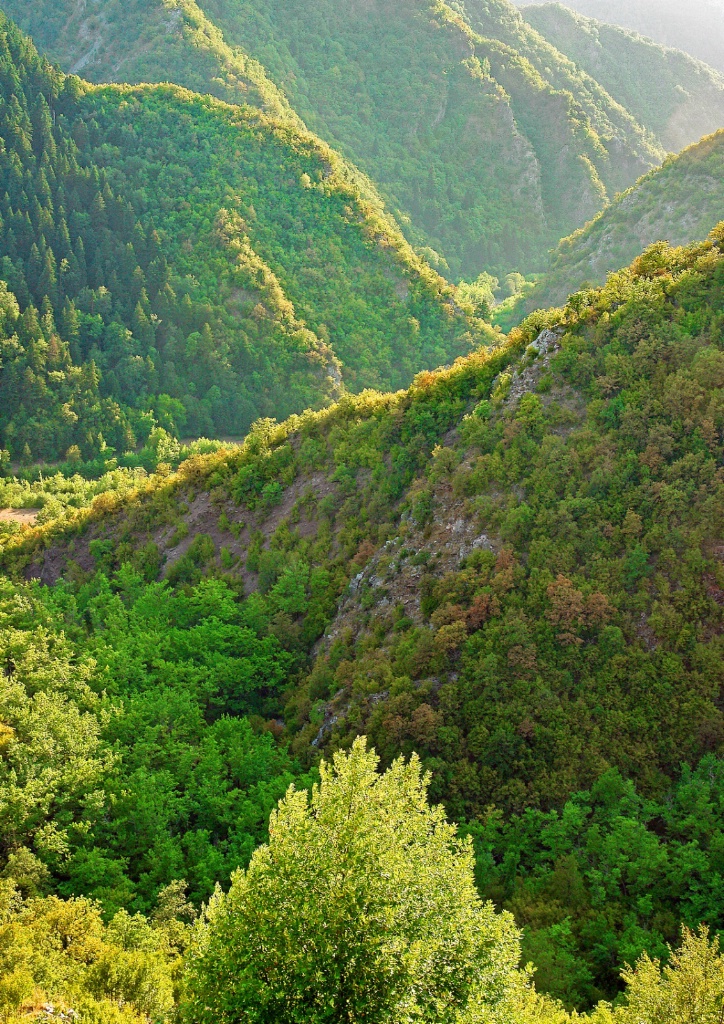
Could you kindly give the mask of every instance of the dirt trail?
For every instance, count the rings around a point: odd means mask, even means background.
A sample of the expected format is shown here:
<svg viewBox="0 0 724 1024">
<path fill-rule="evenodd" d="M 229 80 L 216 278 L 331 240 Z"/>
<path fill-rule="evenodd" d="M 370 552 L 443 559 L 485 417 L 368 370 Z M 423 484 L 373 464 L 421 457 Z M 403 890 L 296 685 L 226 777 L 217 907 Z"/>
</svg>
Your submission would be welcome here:
<svg viewBox="0 0 724 1024">
<path fill-rule="evenodd" d="M 35 525 L 40 509 L 0 509 L 0 523 L 5 522 L 12 522 L 30 526 Z"/>
</svg>

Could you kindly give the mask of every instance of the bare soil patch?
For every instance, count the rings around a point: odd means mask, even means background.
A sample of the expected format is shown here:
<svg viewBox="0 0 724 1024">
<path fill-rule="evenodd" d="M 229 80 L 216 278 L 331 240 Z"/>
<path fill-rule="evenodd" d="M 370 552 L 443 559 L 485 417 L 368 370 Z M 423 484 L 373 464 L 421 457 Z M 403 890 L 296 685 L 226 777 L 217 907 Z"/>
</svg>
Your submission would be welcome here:
<svg viewBox="0 0 724 1024">
<path fill-rule="evenodd" d="M 35 524 L 40 510 L 38 509 L 0 509 L 0 523 L 5 522 L 13 522 L 18 524 L 31 526 Z"/>
</svg>

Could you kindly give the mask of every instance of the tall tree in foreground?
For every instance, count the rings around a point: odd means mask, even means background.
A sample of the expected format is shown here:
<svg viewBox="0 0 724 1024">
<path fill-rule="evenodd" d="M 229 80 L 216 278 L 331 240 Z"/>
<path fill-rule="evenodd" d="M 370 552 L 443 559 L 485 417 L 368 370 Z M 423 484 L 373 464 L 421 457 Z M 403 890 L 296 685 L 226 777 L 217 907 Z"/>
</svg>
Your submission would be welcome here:
<svg viewBox="0 0 724 1024">
<path fill-rule="evenodd" d="M 519 938 L 511 917 L 481 902 L 474 885 L 472 848 L 445 819 L 443 809 L 427 805 L 428 778 L 422 775 L 418 757 L 396 761 L 384 775 L 377 774 L 378 757 L 358 738 L 349 754 L 336 753 L 332 764 L 322 764 L 320 784 L 309 794 L 290 789 L 271 818 L 269 844 L 257 849 L 247 870 L 235 873 L 229 895 L 215 894 L 188 964 L 187 1019 L 198 1024 L 332 1022 L 483 1022 L 503 1003 L 518 980 Z"/>
</svg>

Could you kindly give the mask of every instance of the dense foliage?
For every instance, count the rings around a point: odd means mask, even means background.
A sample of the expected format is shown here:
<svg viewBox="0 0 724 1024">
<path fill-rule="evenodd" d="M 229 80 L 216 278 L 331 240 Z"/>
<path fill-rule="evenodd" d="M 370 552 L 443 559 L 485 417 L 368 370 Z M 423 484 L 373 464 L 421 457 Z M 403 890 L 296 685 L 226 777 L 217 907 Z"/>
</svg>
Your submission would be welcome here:
<svg viewBox="0 0 724 1024">
<path fill-rule="evenodd" d="M 161 896 L 152 921 L 121 911 L 105 923 L 96 904 L 81 898 L 64 901 L 55 896 L 43 896 L 31 888 L 20 892 L 11 876 L 0 879 L 0 1013 L 7 1024 L 34 1021 L 77 1021 L 81 1024 L 141 1024 L 166 1020 L 174 1005 L 193 910 L 185 903 L 182 886 L 170 886 Z"/>
<path fill-rule="evenodd" d="M 190 0 L 166 0 L 127 8 L 116 0 L 103 0 L 91 13 L 69 1 L 28 6 L 10 0 L 5 5 L 51 56 L 95 81 L 170 80 L 226 99 L 247 101 L 292 121 L 298 112 L 325 140 L 341 149 L 381 186 L 409 238 L 455 279 L 491 271 L 500 274 L 541 264 L 544 250 L 599 209 L 606 196 L 626 187 L 664 155 L 658 144 L 602 87 L 528 27 L 506 0 L 490 5 L 444 5 L 412 0 L 385 11 L 345 4 L 329 6 L 210 0 L 199 7 Z M 130 43 L 124 26 L 131 20 Z"/>
<path fill-rule="evenodd" d="M 533 287 L 529 284 L 495 310 L 495 319 L 504 327 L 517 323 L 530 311 L 566 303 L 568 296 L 582 288 L 603 283 L 608 274 L 628 264 L 645 247 L 663 239 L 674 245 L 685 245 L 707 235 L 720 220 L 724 201 L 724 131 L 720 131 L 685 150 L 680 155 L 667 159 L 662 167 L 645 176 L 631 189 L 621 194 L 589 224 L 560 242 L 552 254 L 550 266 L 536 281 Z"/>
<path fill-rule="evenodd" d="M 159 1024 L 168 1020 L 313 1024 L 370 1021 L 483 1024 L 716 1024 L 724 995 L 724 958 L 704 927 L 696 934 L 684 928 L 682 944 L 665 968 L 645 954 L 622 974 L 628 989 L 616 1007 L 601 1001 L 590 1016 L 569 1015 L 561 1004 L 535 993 L 529 968 L 519 969 L 520 941 L 509 914 L 497 914 L 475 892 L 472 849 L 445 820 L 442 809 L 427 806 L 428 778 L 421 776 L 419 760 L 398 761 L 382 776 L 376 774 L 377 757 L 358 739 L 348 755 L 336 754 L 333 766 L 321 763 L 321 783 L 309 797 L 291 787 L 271 817 L 269 844 L 257 849 L 246 872 L 236 871 L 228 895 L 218 891 L 198 922 L 180 881 L 162 889 L 150 918 L 120 910 L 105 922 L 93 901 L 41 895 L 42 877 L 28 857 L 15 856 L 0 882 L 0 1009 L 7 1024 L 44 1019 L 96 1024 Z"/>
<path fill-rule="evenodd" d="M 603 291 L 580 294 L 561 318 L 570 324 L 547 368 L 526 371 L 534 389 L 515 398 L 515 380 L 501 375 L 493 395 L 460 424 L 459 438 L 440 450 L 408 499 L 412 519 L 356 584 L 357 605 L 335 625 L 336 639 L 311 673 L 307 695 L 296 693 L 288 712 L 310 719 L 299 735 L 299 750 L 318 732 L 315 701 L 334 697 L 326 737 L 340 744 L 360 730 L 371 736 L 384 759 L 416 749 L 434 774 L 433 791 L 458 819 L 484 820 L 492 803 L 507 812 L 560 807 L 573 790 L 590 787 L 613 766 L 636 780 L 642 798 L 663 800 L 683 761 L 694 765 L 707 751 L 721 752 L 722 618 L 724 579 L 721 560 L 722 353 L 722 262 L 717 245 L 686 253 L 655 246 L 627 274 L 614 276 Z M 596 918 L 598 891 L 582 879 L 576 915 L 565 902 L 524 912 L 552 959 L 584 950 L 577 996 L 588 986 L 605 991 L 620 959 L 631 957 L 635 944 L 660 946 L 685 911 L 680 890 L 676 909 L 657 907 L 648 888 L 637 908 L 628 888 L 620 917 L 612 891 L 605 901 L 609 936 L 604 941 L 599 922 L 586 931 L 585 905 Z M 457 518 L 471 519 L 493 549 L 438 559 Z M 715 901 L 703 896 L 698 914 L 720 927 Z M 584 879 L 588 865 L 566 864 L 562 846 L 561 876 Z M 649 848 L 636 853 L 637 870 L 650 880 Z M 676 892 L 670 876 L 660 887 L 665 903 Z M 688 919 L 697 918 L 694 896 L 685 898 Z M 568 978 L 556 983 L 558 993 L 574 983 Z M 565 922 L 569 916 L 578 921 L 571 935 Z M 699 887 L 691 872 L 685 885 Z"/>
<path fill-rule="evenodd" d="M 402 238 L 367 182 L 301 126 L 279 98 L 278 119 L 168 86 L 91 87 L 50 67 L 7 21 L 0 24 L 0 518 L 0 622 L 0 1017 L 10 1023 L 51 1018 L 90 1024 L 241 1022 L 440 1024 L 701 1024 L 721 1020 L 724 845 L 724 228 L 686 249 L 656 243 L 599 289 L 585 286 L 561 309 L 532 315 L 506 339 L 480 325 L 496 285 L 489 273 L 458 289 L 446 285 Z M 590 183 L 609 162 L 601 143 L 627 131 L 635 164 L 643 136 L 623 110 L 611 120 L 601 87 L 559 57 L 503 0 L 469 0 L 415 25 L 440 60 L 453 38 L 466 40 L 468 63 L 447 66 L 467 117 L 470 84 L 506 117 L 533 88 L 527 132 L 552 101 L 591 159 L 583 173 L 576 148 L 565 153 Z M 713 217 L 722 139 L 715 135 L 651 175 L 559 250 L 555 273 L 578 272 L 580 249 L 623 259 L 632 236 L 652 230 L 661 195 Z M 300 1 L 266 45 L 276 75 L 294 52 L 300 90 L 358 51 L 345 6 L 331 11 L 339 48 L 318 54 L 319 25 Z M 196 24 L 217 59 L 240 61 L 236 87 L 258 106 L 277 101 L 260 68 L 228 50 L 195 7 L 168 2 L 170 44 L 183 64 Z M 259 414 L 323 405 L 345 379 L 355 390 L 323 410 L 256 422 L 242 445 L 178 441 L 179 434 L 240 432 Z M 234 1 L 225 8 L 230 34 L 276 25 L 278 10 Z M 399 74 L 411 8 L 402 3 L 379 36 Z M 360 390 L 367 384 L 405 385 L 418 367 L 448 360 L 485 340 L 496 342 L 391 394 Z M 357 53 L 358 99 L 394 85 Z M 132 40 L 140 61 L 159 43 L 155 31 Z M 112 20 L 93 23 L 112 53 Z"/>
<path fill-rule="evenodd" d="M 271 817 L 269 844 L 256 851 L 246 872 L 236 872 L 228 895 L 216 894 L 190 960 L 187 1019 L 198 1024 L 230 1024 L 234 1022 L 367 1022 L 375 1024 L 435 1019 L 440 1024 L 478 1020 L 505 998 L 519 955 L 512 918 L 495 914 L 491 904 L 484 905 L 474 887 L 472 845 L 459 840 L 441 808 L 430 809 L 418 759 L 398 760 L 382 777 L 376 773 L 378 758 L 358 739 L 348 755 L 336 754 L 333 766 L 323 765 L 320 784 L 309 796 L 291 790 Z"/>
<path fill-rule="evenodd" d="M 1 32 L 4 94 L 0 241 L 4 255 L 0 293 L 0 445 L 17 461 L 61 458 L 73 448 L 82 459 L 121 454 L 146 441 L 156 424 L 173 434 L 240 434 L 261 413 L 281 415 L 326 401 L 344 378 L 350 387 L 404 385 L 420 366 L 443 363 L 482 339 L 478 325 L 453 307 L 451 291 L 403 242 L 370 194 L 365 197 L 340 160 L 312 137 L 267 121 L 263 116 L 168 88 L 93 90 L 49 67 L 7 22 Z"/>
<path fill-rule="evenodd" d="M 103 0 L 88 8 L 68 0 L 37 0 L 30 6 L 22 0 L 4 0 L 0 7 L 22 30 L 32 37 L 36 46 L 61 67 L 94 82 L 173 83 L 203 94 L 209 93 L 229 103 L 248 103 L 269 113 L 301 124 L 281 93 L 270 81 L 261 67 L 242 52 L 229 47 L 218 28 L 211 23 L 193 0 Z"/>
<path fill-rule="evenodd" d="M 309 126 L 355 161 L 382 188 L 409 237 L 419 245 L 430 246 L 444 258 L 454 279 L 477 276 L 482 270 L 499 274 L 539 264 L 546 247 L 600 208 L 606 195 L 629 185 L 647 167 L 658 162 L 660 151 L 653 140 L 603 90 L 535 34 L 508 40 L 507 19 L 519 18 L 508 0 L 497 2 L 488 24 L 481 28 L 463 6 L 414 0 L 384 6 L 297 0 L 204 0 L 203 8 L 231 40 L 259 60 Z"/>
<path fill-rule="evenodd" d="M 657 799 L 645 798 L 613 768 L 599 778 L 591 790 L 576 794 L 558 811 L 529 810 L 505 819 L 497 809 L 488 813 L 482 822 L 468 825 L 476 844 L 478 883 L 483 894 L 511 910 L 524 930 L 523 954 L 537 965 L 536 984 L 572 1005 L 586 1005 L 615 990 L 621 963 L 633 963 L 643 948 L 652 956 L 667 958 L 666 942 L 676 943 L 681 920 L 692 928 L 704 919 L 720 931 L 724 926 L 724 909 L 721 898 L 724 839 L 724 762 L 717 756 L 707 754 L 694 771 L 685 765 L 679 779 Z"/>
<path fill-rule="evenodd" d="M 58 892 L 90 894 L 145 910 L 169 878 L 186 876 L 197 899 L 224 870 L 249 858 L 269 805 L 256 796 L 256 823 L 239 839 L 216 801 L 213 818 L 182 765 L 186 742 L 199 751 L 216 730 L 216 714 L 251 715 L 250 743 L 278 734 L 292 748 L 269 770 L 276 786 L 315 762 L 318 749 L 348 747 L 361 732 L 370 736 L 385 765 L 416 750 L 432 774 L 431 793 L 474 838 L 480 891 L 518 915 L 525 953 L 539 964 L 539 984 L 571 1005 L 585 1006 L 617 992 L 619 971 L 643 952 L 666 957 L 666 942 L 677 943 L 680 923 L 724 928 L 719 896 L 724 808 L 722 804 L 722 494 L 724 261 L 720 233 L 690 250 L 654 246 L 601 290 L 579 293 L 564 310 L 531 318 L 496 352 L 472 356 L 444 372 L 420 375 L 407 393 L 349 396 L 330 410 L 257 426 L 241 448 L 191 460 L 132 501 L 103 494 L 70 532 L 51 523 L 6 542 L 5 564 L 58 585 L 27 592 L 83 657 L 97 660 L 91 689 L 124 713 L 94 727 L 101 792 L 134 794 L 72 835 L 71 854 L 56 863 L 43 845 L 46 817 L 18 840 L 47 866 Z M 100 857 L 118 889 L 107 893 L 85 861 Z M 146 831 L 139 847 L 123 819 L 134 811 Z M 175 748 L 177 729 L 186 734 L 190 700 L 198 730 Z M 187 849 L 185 835 L 205 830 L 216 838 Z M 103 759 L 112 740 L 123 756 L 107 768 Z M 190 696 L 171 695 L 169 671 Z"/>
<path fill-rule="evenodd" d="M 158 584 L 149 585 L 129 567 L 110 582 L 101 572 L 74 595 L 63 588 L 41 592 L 4 587 L 2 598 L 2 688 L 3 758 L 0 779 L 3 859 L 62 893 L 99 898 L 106 909 L 150 909 L 160 889 L 175 879 L 186 878 L 195 901 L 209 897 L 216 881 L 248 861 L 255 846 L 264 838 L 268 813 L 298 770 L 263 723 L 280 710 L 280 691 L 294 665 L 294 655 L 284 650 L 275 636 L 264 635 L 264 605 L 242 610 L 224 584 L 203 583 L 183 597 Z M 154 571 L 153 551 L 144 552 L 148 571 Z M 254 728 L 244 715 L 256 715 Z"/>
</svg>

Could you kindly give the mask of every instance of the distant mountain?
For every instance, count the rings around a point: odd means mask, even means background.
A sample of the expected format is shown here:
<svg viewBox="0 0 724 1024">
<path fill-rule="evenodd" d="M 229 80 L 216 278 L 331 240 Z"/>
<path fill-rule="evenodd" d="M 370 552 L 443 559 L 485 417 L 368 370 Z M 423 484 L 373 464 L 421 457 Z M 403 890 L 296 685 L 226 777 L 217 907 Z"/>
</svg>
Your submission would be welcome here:
<svg viewBox="0 0 724 1024">
<path fill-rule="evenodd" d="M 662 168 L 651 172 L 632 188 L 616 198 L 614 202 L 585 227 L 562 241 L 553 255 L 551 268 L 516 307 L 516 320 L 532 310 L 563 304 L 569 295 L 588 284 L 602 284 L 608 273 L 627 265 L 641 249 L 657 241 L 665 240 L 674 245 L 685 245 L 707 235 L 724 217 L 724 129 L 690 147 L 677 157 L 667 160 Z"/>
<path fill-rule="evenodd" d="M 539 73 L 559 89 L 571 92 L 582 104 L 595 128 L 599 126 L 600 110 L 606 110 L 612 119 L 621 121 L 621 112 L 615 113 L 616 104 L 657 137 L 658 143 L 668 150 L 677 150 L 724 125 L 724 80 L 709 68 L 679 52 L 672 53 L 637 36 L 581 17 L 560 4 L 526 7 L 520 12 L 507 0 L 466 0 L 458 5 L 476 31 L 504 42 L 526 58 Z M 657 99 L 665 101 L 662 109 L 657 109 L 655 95 L 664 86 Z"/>
<path fill-rule="evenodd" d="M 259 60 L 308 124 L 365 170 L 383 191 L 412 241 L 435 248 L 447 260 L 452 276 L 474 276 L 483 269 L 497 273 L 538 262 L 549 240 L 586 216 L 641 169 L 658 162 L 660 149 L 624 110 L 562 56 L 544 44 L 546 59 L 509 32 L 508 21 L 522 21 L 508 0 L 496 2 L 485 25 L 467 7 L 426 0 L 363 3 L 354 0 L 203 0 L 201 7 L 231 41 Z"/>
<path fill-rule="evenodd" d="M 679 48 L 724 73 L 724 6 L 720 0 L 566 0 L 566 6 L 582 14 L 635 31 L 667 46 Z M 548 0 L 516 0 L 519 6 L 548 2 Z"/>
<path fill-rule="evenodd" d="M 205 0 L 197 6 L 189 0 L 97 1 L 92 12 L 70 0 L 41 0 L 30 7 L 19 0 L 3 0 L 3 5 L 65 69 L 76 68 L 95 81 L 167 79 L 235 101 L 244 100 L 282 117 L 301 119 L 373 179 L 410 240 L 453 279 L 539 267 L 543 253 L 561 237 L 595 214 L 612 194 L 628 186 L 663 158 L 664 150 L 604 89 L 526 26 L 509 0 L 457 9 L 431 0 L 361 3 L 356 0 Z"/>
<path fill-rule="evenodd" d="M 0 289 L 0 448 L 25 461 L 60 458 L 73 448 L 86 459 L 109 449 L 128 451 L 158 423 L 174 434 L 239 434 L 260 416 L 282 416 L 327 402 L 345 384 L 350 388 L 405 386 L 418 370 L 448 362 L 483 341 L 484 327 L 455 304 L 455 291 L 413 253 L 367 183 L 313 135 L 250 108 L 232 107 L 172 86 L 89 86 L 42 61 L 29 41 L 0 14 L 0 277 L 7 284 Z"/>
<path fill-rule="evenodd" d="M 677 151 L 724 126 L 724 77 L 681 51 L 664 47 L 637 34 L 577 14 L 560 3 L 523 7 L 523 16 L 541 35 L 595 79 L 643 125 L 653 132 L 666 150 Z"/>
</svg>

